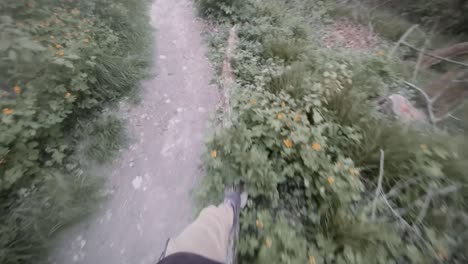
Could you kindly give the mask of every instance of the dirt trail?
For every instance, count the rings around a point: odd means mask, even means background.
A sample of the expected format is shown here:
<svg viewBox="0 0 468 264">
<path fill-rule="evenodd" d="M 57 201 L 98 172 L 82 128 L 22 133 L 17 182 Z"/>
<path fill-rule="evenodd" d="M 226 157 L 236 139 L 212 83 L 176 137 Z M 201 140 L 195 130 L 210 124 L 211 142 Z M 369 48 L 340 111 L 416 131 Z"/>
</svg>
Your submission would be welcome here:
<svg viewBox="0 0 468 264">
<path fill-rule="evenodd" d="M 164 247 L 167 238 L 177 233 L 194 218 L 191 191 L 200 178 L 200 155 L 202 150 L 204 135 L 209 123 L 209 117 L 214 111 L 218 98 L 216 87 L 209 84 L 213 74 L 209 63 L 205 56 L 206 49 L 201 38 L 202 23 L 195 17 L 195 11 L 191 0 L 155 0 L 151 8 L 152 25 L 156 28 L 154 53 L 155 67 L 153 71 L 157 77 L 144 83 L 143 102 L 129 112 L 129 128 L 135 141 L 110 168 L 108 186 L 113 193 L 98 212 L 89 219 L 65 233 L 63 242 L 52 255 L 49 262 L 58 264 L 79 263 L 94 264 L 98 263 L 129 264 L 139 264 L 154 263 Z"/>
</svg>

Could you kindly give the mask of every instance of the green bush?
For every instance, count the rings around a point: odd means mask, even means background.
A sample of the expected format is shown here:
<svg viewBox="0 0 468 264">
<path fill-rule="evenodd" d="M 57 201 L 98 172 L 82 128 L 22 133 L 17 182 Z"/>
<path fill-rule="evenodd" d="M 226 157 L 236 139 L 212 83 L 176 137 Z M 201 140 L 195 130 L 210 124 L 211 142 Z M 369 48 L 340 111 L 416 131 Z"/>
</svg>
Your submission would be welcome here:
<svg viewBox="0 0 468 264">
<path fill-rule="evenodd" d="M 239 87 L 232 91 L 233 118 L 231 127 L 219 128 L 207 144 L 207 151 L 204 155 L 206 176 L 199 192 L 201 201 L 214 203 L 221 198 L 225 186 L 243 183 L 250 196 L 247 206 L 242 212 L 239 250 L 241 263 L 430 263 L 438 261 L 462 264 L 467 255 L 461 252 L 467 240 L 466 227 L 467 208 L 466 203 L 467 178 L 465 173 L 467 158 L 461 147 L 467 142 L 440 132 L 426 131 L 424 127 L 407 126 L 387 117 L 377 111 L 377 99 L 395 86 L 394 78 L 400 74 L 387 59 L 373 55 L 360 57 L 319 48 L 309 36 L 291 34 L 298 28 L 299 13 L 287 8 L 289 1 L 279 0 L 264 2 L 255 2 L 256 14 L 239 28 L 240 41 L 233 65 Z M 380 149 L 385 153 L 382 185 L 383 195 L 375 196 L 380 169 Z M 283 40 L 270 36 L 285 36 L 288 42 L 304 42 L 303 51 L 299 53 L 296 47 L 281 44 Z M 305 27 L 300 32 L 309 32 Z"/>
<path fill-rule="evenodd" d="M 200 14 L 206 17 L 219 19 L 228 18 L 234 20 L 245 20 L 249 18 L 250 12 L 249 14 L 250 9 L 247 7 L 248 2 L 243 0 L 196 0 L 196 4 Z"/>
<path fill-rule="evenodd" d="M 86 157 L 98 163 L 107 159 L 121 145 L 117 141 L 123 138 L 121 130 L 122 126 L 116 119 L 98 117 L 100 112 L 113 101 L 132 93 L 138 85 L 138 81 L 147 75 L 149 45 L 151 40 L 148 18 L 146 12 L 148 2 L 144 0 L 125 1 L 121 0 L 70 1 L 48 0 L 26 0 L 12 1 L 8 0 L 0 2 L 0 116 L 0 208 L 2 212 L 0 240 L 1 244 L 0 263 L 24 263 L 35 262 L 39 251 L 45 248 L 49 239 L 60 227 L 88 211 L 88 201 L 98 196 L 88 192 L 96 187 L 98 180 L 86 174 L 78 156 L 77 142 L 84 139 L 114 136 L 113 142 L 94 140 L 100 144 L 88 148 Z M 80 197 L 86 192 L 86 199 Z"/>
</svg>

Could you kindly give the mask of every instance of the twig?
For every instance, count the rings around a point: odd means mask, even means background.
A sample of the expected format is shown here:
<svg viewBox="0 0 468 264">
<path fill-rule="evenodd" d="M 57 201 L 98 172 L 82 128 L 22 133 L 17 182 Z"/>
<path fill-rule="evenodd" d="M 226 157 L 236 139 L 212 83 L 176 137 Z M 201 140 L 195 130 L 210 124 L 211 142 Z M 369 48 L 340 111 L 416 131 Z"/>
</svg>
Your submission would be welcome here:
<svg viewBox="0 0 468 264">
<path fill-rule="evenodd" d="M 431 57 L 448 62 L 459 65 L 463 66 L 468 67 L 468 64 L 461 62 L 453 60 L 439 56 L 435 55 L 420 49 L 406 42 L 403 41 L 398 44 L 404 45 L 412 49 Z"/>
<path fill-rule="evenodd" d="M 437 258 L 437 253 L 432 246 L 432 245 L 425 240 L 417 229 L 412 226 L 405 220 L 403 218 L 397 211 L 395 211 L 385 196 L 382 196 L 382 198 L 387 206 L 393 214 L 394 215 L 403 223 L 405 227 L 414 232 L 414 233 L 421 241 L 431 252 L 433 255 L 439 261 L 437 262 L 442 263 Z"/>
<path fill-rule="evenodd" d="M 465 101 L 466 102 L 462 103 L 459 105 L 454 109 L 450 112 L 441 117 L 437 118 L 434 120 L 436 124 L 437 123 L 440 122 L 449 117 L 453 117 L 453 113 L 454 113 L 464 106 L 467 102 Z"/>
<path fill-rule="evenodd" d="M 406 81 L 403 81 L 405 84 L 417 90 L 423 95 L 426 100 L 427 110 L 429 115 L 430 121 L 434 129 L 436 123 L 434 115 L 432 108 L 433 108 L 432 103 L 433 103 L 431 99 L 427 93 L 422 89 L 413 84 Z"/>
<path fill-rule="evenodd" d="M 372 219 L 374 222 L 375 218 L 375 213 L 377 200 L 379 196 L 382 192 L 382 183 L 384 172 L 384 152 L 381 148 L 380 153 L 380 167 L 379 171 L 378 184 L 375 193 L 375 197 L 373 201 L 372 210 Z"/>
<path fill-rule="evenodd" d="M 411 178 L 411 179 L 402 183 L 399 183 L 395 184 L 391 190 L 384 195 L 388 198 L 389 198 L 399 194 L 400 190 L 401 190 L 410 186 L 418 182 L 420 180 L 417 178 Z"/>
<path fill-rule="evenodd" d="M 397 213 L 390 204 L 387 198 L 383 196 L 382 197 L 382 198 L 384 202 L 390 210 L 405 226 L 410 229 L 414 229 L 413 228 L 406 220 L 404 220 L 398 212 Z"/>
<path fill-rule="evenodd" d="M 421 223 L 427 214 L 428 209 L 431 201 L 432 199 L 432 193 L 430 190 L 427 195 L 422 208 L 417 218 L 415 223 L 412 224 Z"/>
<path fill-rule="evenodd" d="M 453 119 L 458 121 L 462 121 L 462 119 L 457 117 L 452 114 L 450 114 L 447 116 Z"/>
<path fill-rule="evenodd" d="M 396 51 L 398 48 L 411 33 L 414 29 L 418 28 L 419 25 L 415 24 L 406 31 L 398 41 L 393 48 L 390 53 L 390 56 L 394 57 L 393 56 L 395 55 Z"/>
<path fill-rule="evenodd" d="M 412 82 L 416 82 L 417 80 L 417 76 L 419 72 L 420 66 L 423 60 L 424 56 L 424 55 L 421 51 L 418 56 L 418 57 L 414 72 L 413 71 Z M 426 40 L 422 50 L 424 50 L 425 51 L 429 41 L 427 38 Z"/>
<path fill-rule="evenodd" d="M 383 3 L 378 4 L 370 9 L 369 12 L 370 13 L 371 13 L 378 8 L 385 5 L 392 0 L 386 0 L 388 1 L 384 1 Z"/>
<path fill-rule="evenodd" d="M 468 80 L 452 80 L 452 82 L 457 83 L 461 83 L 468 82 Z"/>
<path fill-rule="evenodd" d="M 422 222 L 427 214 L 430 204 L 432 200 L 435 196 L 444 195 L 454 192 L 458 190 L 457 186 L 452 185 L 447 187 L 440 189 L 436 191 L 430 190 L 427 194 L 422 208 L 414 224 L 412 225 L 416 225 L 416 223 L 422 223 Z"/>
<path fill-rule="evenodd" d="M 418 58 L 417 63 L 415 69 L 413 73 L 413 77 L 412 81 L 413 83 L 417 81 L 417 76 L 419 72 L 420 68 L 421 65 L 424 59 L 424 53 L 421 52 L 418 54 Z M 433 35 L 436 28 L 438 24 L 439 23 L 435 22 L 432 27 L 430 35 L 427 37 L 426 37 L 422 50 L 425 51 L 429 44 L 431 40 L 432 35 Z"/>
</svg>

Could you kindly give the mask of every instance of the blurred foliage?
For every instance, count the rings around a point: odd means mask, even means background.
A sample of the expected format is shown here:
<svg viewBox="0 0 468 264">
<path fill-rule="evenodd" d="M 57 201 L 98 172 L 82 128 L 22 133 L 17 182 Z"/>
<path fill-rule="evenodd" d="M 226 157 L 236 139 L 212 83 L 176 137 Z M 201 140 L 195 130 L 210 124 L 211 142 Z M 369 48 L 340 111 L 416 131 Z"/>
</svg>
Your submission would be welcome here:
<svg viewBox="0 0 468 264">
<path fill-rule="evenodd" d="M 421 126 L 403 124 L 380 113 L 377 104 L 378 99 L 398 85 L 394 80 L 402 74 L 388 57 L 375 55 L 357 55 L 321 48 L 309 33 L 310 21 L 327 17 L 319 8 L 330 5 L 320 2 L 314 10 L 312 1 L 247 1 L 255 10 L 255 15 L 239 26 L 239 42 L 233 63 L 237 85 L 231 92 L 233 113 L 232 126 L 218 129 L 208 143 L 204 158 L 207 175 L 199 191 L 200 200 L 204 203 L 219 201 L 226 185 L 244 184 L 250 198 L 242 214 L 239 250 L 241 263 L 436 263 L 464 263 L 467 258 L 465 248 L 467 237 L 467 174 L 466 138 Z M 385 152 L 382 194 L 375 196 L 380 168 L 380 149 Z M 217 155 L 210 155 L 215 150 Z"/>
<path fill-rule="evenodd" d="M 87 158 L 100 162 L 105 160 L 120 146 L 118 141 L 124 138 L 120 121 L 98 114 L 109 103 L 132 93 L 137 86 L 138 81 L 147 75 L 148 57 L 148 47 L 151 41 L 149 23 L 146 11 L 148 2 L 144 0 L 123 1 L 119 0 L 68 1 L 50 0 L 8 0 L 0 2 L 0 106 L 1 111 L 0 138 L 0 208 L 2 215 L 0 222 L 0 263 L 38 263 L 38 253 L 45 248 L 50 238 L 60 227 L 88 211 L 91 202 L 98 194 L 90 189 L 96 189 L 97 180 L 84 172 L 76 153 L 80 140 L 97 138 L 87 151 Z"/>
<path fill-rule="evenodd" d="M 376 6 L 390 8 L 411 21 L 425 25 L 432 25 L 433 23 L 437 23 L 443 32 L 449 32 L 453 34 L 468 34 L 468 17 L 466 14 L 468 11 L 468 1 L 464 0 L 434 0 L 430 1 L 418 0 L 411 1 L 391 0 L 389 1 L 385 0 L 369 0 L 368 2 Z"/>
</svg>

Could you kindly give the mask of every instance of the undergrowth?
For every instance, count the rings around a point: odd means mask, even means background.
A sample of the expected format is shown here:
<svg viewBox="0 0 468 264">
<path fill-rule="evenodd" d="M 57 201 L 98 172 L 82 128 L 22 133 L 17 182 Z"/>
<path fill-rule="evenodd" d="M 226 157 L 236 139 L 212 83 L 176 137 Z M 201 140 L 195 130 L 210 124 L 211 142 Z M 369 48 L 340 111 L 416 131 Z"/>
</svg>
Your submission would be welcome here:
<svg viewBox="0 0 468 264">
<path fill-rule="evenodd" d="M 215 203 L 221 199 L 225 186 L 243 183 L 250 197 L 246 208 L 242 210 L 239 250 L 240 263 L 462 263 L 467 261 L 467 175 L 466 135 L 451 135 L 422 126 L 404 124 L 378 112 L 378 99 L 399 86 L 394 80 L 407 73 L 400 71 L 393 61 L 383 56 L 372 55 L 360 56 L 321 48 L 311 34 L 310 21 L 316 20 L 319 25 L 328 15 L 320 10 L 306 18 L 304 10 L 314 10 L 310 1 L 293 1 L 295 6 L 291 7 L 291 1 L 276 0 L 272 1 L 243 1 L 255 15 L 238 25 L 239 41 L 233 65 L 237 83 L 231 92 L 233 114 L 232 126 L 219 128 L 207 144 L 207 151 L 204 155 L 206 176 L 199 192 L 200 201 L 204 204 Z"/>
<path fill-rule="evenodd" d="M 139 81 L 147 75 L 149 47 L 151 40 L 146 0 L 123 1 L 119 0 L 67 1 L 51 0 L 8 0 L 0 2 L 0 106 L 2 110 L 0 124 L 0 254 L 0 263 L 42 263 L 55 234 L 63 227 L 86 215 L 102 196 L 99 191 L 102 181 L 102 175 L 92 175 L 92 168 L 115 157 L 117 150 L 126 143 L 122 120 L 109 112 L 122 97 L 136 94 Z"/>
</svg>

